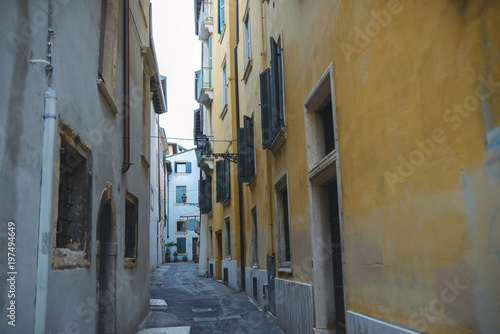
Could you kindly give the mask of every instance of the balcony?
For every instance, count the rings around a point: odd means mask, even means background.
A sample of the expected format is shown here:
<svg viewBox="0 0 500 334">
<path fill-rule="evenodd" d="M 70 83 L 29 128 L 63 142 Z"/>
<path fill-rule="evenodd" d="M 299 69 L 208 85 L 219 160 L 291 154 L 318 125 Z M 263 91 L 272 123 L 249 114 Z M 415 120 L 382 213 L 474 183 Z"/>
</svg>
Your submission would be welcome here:
<svg viewBox="0 0 500 334">
<path fill-rule="evenodd" d="M 202 1 L 201 5 L 200 12 L 198 19 L 199 40 L 208 40 L 213 31 L 213 27 L 212 6 L 212 1 Z"/>
<path fill-rule="evenodd" d="M 199 74 L 196 78 L 196 100 L 208 107 L 208 101 L 213 99 L 212 78 L 212 67 L 203 67 Z"/>
</svg>

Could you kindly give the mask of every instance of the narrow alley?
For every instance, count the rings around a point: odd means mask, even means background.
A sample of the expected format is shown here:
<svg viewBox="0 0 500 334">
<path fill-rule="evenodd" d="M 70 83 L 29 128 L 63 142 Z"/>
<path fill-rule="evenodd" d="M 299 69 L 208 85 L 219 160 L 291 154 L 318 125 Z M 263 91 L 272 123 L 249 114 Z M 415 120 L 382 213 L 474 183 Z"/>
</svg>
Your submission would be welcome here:
<svg viewBox="0 0 500 334">
<path fill-rule="evenodd" d="M 151 274 L 150 313 L 139 328 L 138 334 L 165 333 L 187 334 L 202 333 L 284 333 L 279 326 L 260 310 L 245 293 L 235 291 L 223 284 L 204 277 L 197 277 L 198 265 L 191 262 L 179 262 L 177 263 L 166 263 Z"/>
</svg>

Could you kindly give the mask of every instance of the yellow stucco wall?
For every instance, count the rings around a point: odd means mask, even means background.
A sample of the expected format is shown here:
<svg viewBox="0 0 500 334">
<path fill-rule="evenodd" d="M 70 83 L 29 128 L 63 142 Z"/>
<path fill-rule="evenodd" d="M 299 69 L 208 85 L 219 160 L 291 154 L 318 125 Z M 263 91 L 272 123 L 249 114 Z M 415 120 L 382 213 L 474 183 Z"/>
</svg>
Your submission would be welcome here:
<svg viewBox="0 0 500 334">
<path fill-rule="evenodd" d="M 292 274 L 278 274 L 283 278 L 312 283 L 310 230 L 304 116 L 304 102 L 328 66 L 332 62 L 339 147 L 347 309 L 389 322 L 431 333 L 465 333 L 500 330 L 500 319 L 496 314 L 500 307 L 500 164 L 499 141 L 486 139 L 500 124 L 500 2 L 491 0 L 466 1 L 448 0 L 418 2 L 406 0 L 341 1 L 239 0 L 240 31 L 238 53 L 241 115 L 253 116 L 255 122 L 256 178 L 254 187 L 243 186 L 243 213 L 245 237 L 245 267 L 251 267 L 251 207 L 257 207 L 259 269 L 266 269 L 266 254 L 276 252 L 274 183 L 286 172 L 288 177 L 292 256 Z M 234 1 L 228 1 L 226 9 L 226 30 L 221 44 L 216 30 L 217 13 L 214 5 L 213 64 L 213 124 L 215 139 L 236 139 L 233 49 L 235 44 Z M 269 65 L 269 37 L 277 38 L 282 35 L 286 141 L 275 155 L 262 147 L 259 75 Z M 239 258 L 239 231 L 237 173 L 236 165 L 232 165 L 231 204 L 225 208 L 215 202 L 215 176 L 213 180 L 214 198 L 213 231 L 222 230 L 224 216 L 231 215 L 232 226 L 233 258 Z M 244 75 L 242 18 L 248 5 L 250 16 L 252 67 L 247 81 L 241 81 Z M 220 119 L 220 67 L 225 56 L 227 60 L 229 110 L 224 119 Z M 224 152 L 228 143 L 215 143 L 214 152 Z M 236 152 L 235 141 L 229 152 Z"/>
<path fill-rule="evenodd" d="M 495 282 L 500 275 L 500 241 L 499 158 L 498 147 L 487 149 L 486 132 L 500 126 L 500 19 L 500 3 L 493 1 L 369 1 L 361 3 L 350 1 L 318 1 L 314 2 L 277 0 L 262 3 L 257 0 L 241 1 L 240 19 L 248 5 L 250 9 L 253 68 L 246 83 L 240 82 L 241 114 L 254 115 L 257 175 L 257 182 L 252 191 L 245 187 L 244 199 L 246 266 L 250 266 L 250 208 L 257 204 L 259 239 L 259 263 L 263 268 L 267 251 L 276 247 L 276 241 L 269 238 L 268 217 L 275 218 L 274 197 L 267 191 L 284 172 L 288 173 L 292 244 L 293 274 L 290 279 L 311 281 L 310 269 L 305 264 L 311 248 L 308 205 L 303 103 L 329 64 L 333 62 L 342 192 L 347 309 L 404 326 L 434 333 L 467 333 L 479 330 L 500 330 L 500 324 L 495 312 L 500 309 L 500 285 Z M 282 35 L 285 92 L 286 142 L 276 156 L 261 149 L 261 138 L 258 74 L 269 66 L 269 36 L 276 38 Z M 239 47 L 240 78 L 243 77 L 243 48 Z"/>
</svg>

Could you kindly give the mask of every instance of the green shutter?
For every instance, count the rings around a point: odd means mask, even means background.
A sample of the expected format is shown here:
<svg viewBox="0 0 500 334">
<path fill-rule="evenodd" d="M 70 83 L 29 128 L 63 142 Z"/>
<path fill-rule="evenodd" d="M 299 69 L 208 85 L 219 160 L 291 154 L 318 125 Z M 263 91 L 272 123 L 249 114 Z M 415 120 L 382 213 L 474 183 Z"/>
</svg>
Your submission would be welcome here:
<svg viewBox="0 0 500 334">
<path fill-rule="evenodd" d="M 230 161 L 228 160 L 224 160 L 223 163 L 224 163 L 225 181 L 225 196 L 224 200 L 226 200 L 230 198 Z"/>
<path fill-rule="evenodd" d="M 270 70 L 268 67 L 265 71 L 260 74 L 260 88 L 261 110 L 262 141 L 263 149 L 267 148 L 271 145 L 273 141 L 271 123 L 272 125 L 272 109 L 271 104 L 272 96 L 270 74 Z"/>
<path fill-rule="evenodd" d="M 270 38 L 271 52 L 271 85 L 272 99 L 271 103 L 272 113 L 272 142 L 278 134 L 282 124 L 281 117 L 283 108 L 282 103 L 281 78 L 281 60 L 280 62 L 281 55 L 279 47 L 272 37 Z"/>
<path fill-rule="evenodd" d="M 222 160 L 218 160 L 220 161 L 216 161 L 216 202 L 219 203 L 223 201 L 223 195 L 222 197 L 223 189 L 223 184 L 222 171 L 223 173 L 222 166 Z"/>
<path fill-rule="evenodd" d="M 174 173 L 177 173 L 177 162 L 175 162 L 174 165 Z"/>
<path fill-rule="evenodd" d="M 212 192 L 212 178 L 210 175 L 206 175 L 206 185 L 205 189 L 206 195 L 207 209 L 207 213 L 211 212 L 212 210 L 212 197 L 213 199 Z"/>
<path fill-rule="evenodd" d="M 254 144 L 253 129 L 253 120 L 245 115 L 244 118 L 244 127 L 239 129 L 238 130 L 238 181 L 241 183 L 245 182 L 249 182 L 255 174 Z"/>
<path fill-rule="evenodd" d="M 191 173 L 192 171 L 191 162 L 186 162 L 186 173 Z"/>
</svg>

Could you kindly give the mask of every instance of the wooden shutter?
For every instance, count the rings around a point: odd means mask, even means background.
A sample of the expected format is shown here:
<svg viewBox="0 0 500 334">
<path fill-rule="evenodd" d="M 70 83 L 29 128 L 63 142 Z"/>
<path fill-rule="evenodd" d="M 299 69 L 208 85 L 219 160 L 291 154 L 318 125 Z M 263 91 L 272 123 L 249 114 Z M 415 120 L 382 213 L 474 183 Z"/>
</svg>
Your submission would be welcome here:
<svg viewBox="0 0 500 334">
<path fill-rule="evenodd" d="M 283 124 L 281 119 L 283 114 L 282 95 L 282 91 L 281 87 L 282 83 L 281 62 L 281 53 L 280 48 L 271 36 L 270 40 L 271 48 L 271 84 L 272 100 L 271 104 L 273 112 L 272 124 L 273 136 L 273 141 L 278 134 L 282 124 Z"/>
<path fill-rule="evenodd" d="M 202 132 L 201 115 L 201 111 L 202 110 L 198 109 L 194 111 L 194 128 L 193 126 L 194 134 L 193 132 L 194 137 L 192 137 L 196 139 L 197 135 L 201 134 Z"/>
<path fill-rule="evenodd" d="M 191 173 L 192 171 L 192 167 L 191 162 L 186 162 L 186 173 Z"/>
<path fill-rule="evenodd" d="M 250 179 L 255 175 L 255 158 L 254 135 L 254 130 L 253 119 L 244 115 L 244 121 L 246 141 L 247 148 L 246 165 L 247 173 Z"/>
<path fill-rule="evenodd" d="M 239 129 L 238 130 L 238 181 L 241 183 L 245 182 L 249 182 L 255 174 L 254 155 L 254 144 L 253 125 L 253 121 L 250 117 L 244 116 L 244 127 Z"/>
<path fill-rule="evenodd" d="M 218 16 L 217 30 L 220 35 L 221 32 L 221 19 L 220 15 L 221 17 L 220 8 L 220 1 L 222 0 L 217 0 L 217 5 L 218 13 L 217 18 Z"/>
<path fill-rule="evenodd" d="M 260 86 L 261 108 L 261 117 L 262 137 L 262 141 L 263 149 L 268 148 L 272 143 L 274 138 L 272 138 L 272 130 L 271 126 L 272 122 L 272 109 L 271 102 L 272 98 L 270 69 L 268 67 L 265 71 L 260 74 Z"/>
<path fill-rule="evenodd" d="M 237 135 L 238 157 L 238 179 L 239 183 L 248 182 L 246 172 L 246 145 L 245 128 L 239 128 L 237 131 Z"/>
<path fill-rule="evenodd" d="M 228 160 L 223 160 L 225 177 L 225 195 L 224 200 L 226 200 L 230 198 L 230 161 Z"/>
<path fill-rule="evenodd" d="M 223 189 L 224 191 L 223 184 L 223 179 L 222 175 L 223 169 L 222 164 L 223 160 L 218 160 L 220 161 L 216 161 L 216 202 L 218 203 L 223 201 Z"/>
<path fill-rule="evenodd" d="M 206 209 L 207 213 L 211 212 L 212 210 L 212 178 L 210 175 L 206 175 L 206 183 L 205 187 L 206 199 Z"/>
<path fill-rule="evenodd" d="M 199 181 L 198 193 L 199 195 L 199 203 L 201 214 L 206 214 L 210 211 L 207 211 L 207 206 L 206 187 L 206 180 L 202 180 L 204 179 L 200 180 Z"/>
</svg>

